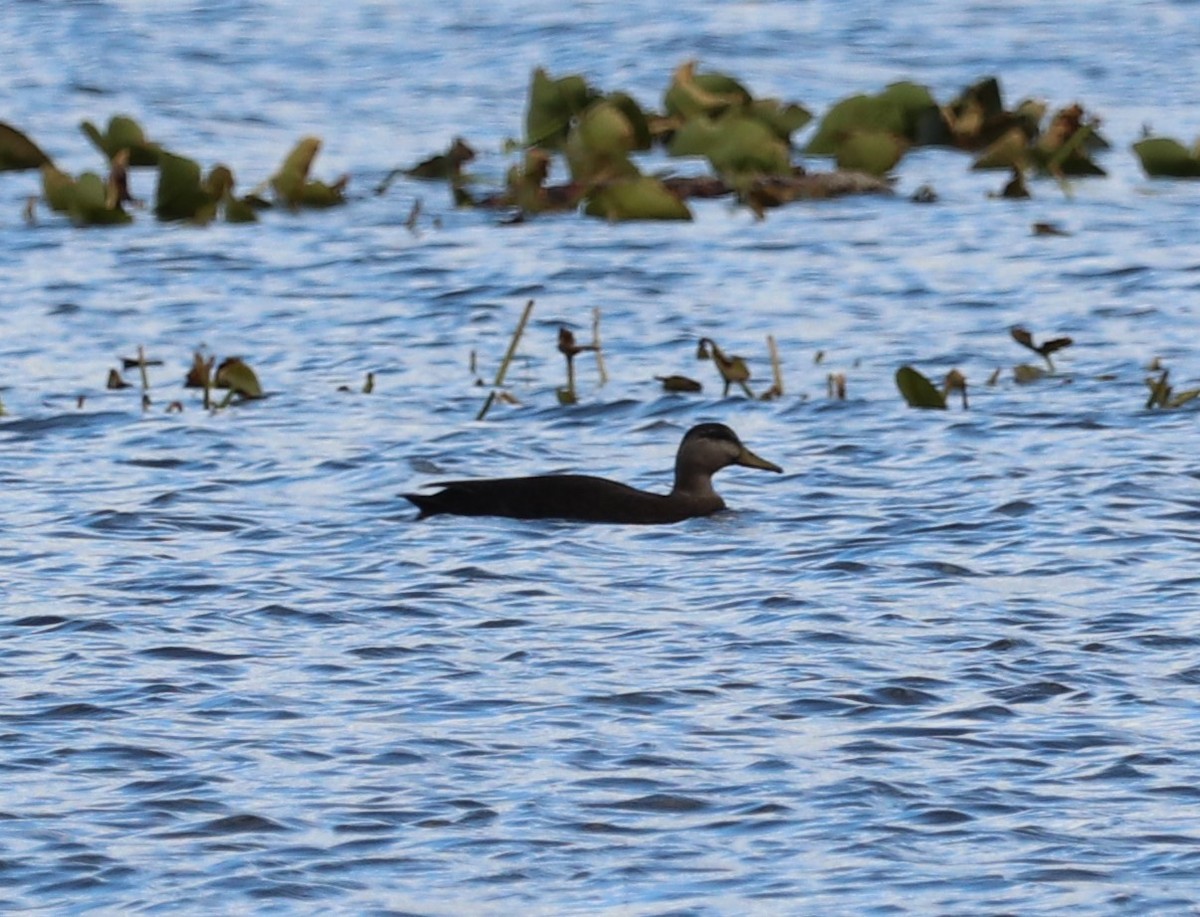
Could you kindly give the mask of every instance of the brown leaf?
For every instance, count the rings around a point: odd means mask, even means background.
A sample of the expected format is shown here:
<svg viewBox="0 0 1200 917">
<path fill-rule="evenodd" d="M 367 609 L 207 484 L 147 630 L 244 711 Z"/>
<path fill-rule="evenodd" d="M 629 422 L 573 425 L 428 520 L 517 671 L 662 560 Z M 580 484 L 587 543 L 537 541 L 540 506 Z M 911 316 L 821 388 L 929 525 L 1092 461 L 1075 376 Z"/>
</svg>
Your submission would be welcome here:
<svg viewBox="0 0 1200 917">
<path fill-rule="evenodd" d="M 1022 327 L 1015 326 L 1009 330 L 1012 338 L 1018 343 L 1032 350 L 1036 350 L 1031 333 Z"/>
<path fill-rule="evenodd" d="M 1069 346 L 1073 343 L 1073 339 L 1069 337 L 1062 337 L 1046 341 L 1036 348 L 1040 354 L 1047 355 Z"/>
<path fill-rule="evenodd" d="M 207 388 L 211 383 L 211 375 L 215 360 L 215 356 L 210 356 L 206 361 L 201 353 L 194 352 L 193 363 L 186 376 L 184 385 L 188 388 Z"/>
</svg>

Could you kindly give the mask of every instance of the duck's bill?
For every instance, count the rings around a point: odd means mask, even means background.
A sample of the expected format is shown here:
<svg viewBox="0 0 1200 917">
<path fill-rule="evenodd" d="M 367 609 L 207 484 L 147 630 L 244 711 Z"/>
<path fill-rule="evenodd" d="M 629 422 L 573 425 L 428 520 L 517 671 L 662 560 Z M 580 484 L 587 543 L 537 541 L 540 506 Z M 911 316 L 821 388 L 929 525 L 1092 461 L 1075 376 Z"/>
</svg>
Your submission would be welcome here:
<svg viewBox="0 0 1200 917">
<path fill-rule="evenodd" d="M 767 460 L 762 458 L 744 446 L 737 460 L 737 464 L 747 467 L 755 468 L 772 471 L 778 473 L 782 473 L 783 469 L 777 465 Z"/>
</svg>

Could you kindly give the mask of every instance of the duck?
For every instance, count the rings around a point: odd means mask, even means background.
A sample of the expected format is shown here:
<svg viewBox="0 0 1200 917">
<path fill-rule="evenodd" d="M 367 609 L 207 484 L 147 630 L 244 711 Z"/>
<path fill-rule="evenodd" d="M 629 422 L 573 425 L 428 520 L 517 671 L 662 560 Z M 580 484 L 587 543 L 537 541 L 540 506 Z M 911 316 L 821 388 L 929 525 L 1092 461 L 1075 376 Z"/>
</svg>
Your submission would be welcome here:
<svg viewBox="0 0 1200 917">
<path fill-rule="evenodd" d="M 721 423 L 702 423 L 686 431 L 676 455 L 674 485 L 669 494 L 650 493 L 610 479 L 580 474 L 558 474 L 442 482 L 434 485 L 443 489 L 433 494 L 404 493 L 404 497 L 420 509 L 419 519 L 440 514 L 467 516 L 496 516 L 527 520 L 548 519 L 617 524 L 671 524 L 692 518 L 710 515 L 726 508 L 726 504 L 713 487 L 712 476 L 730 464 L 781 473 L 783 468 L 761 457 L 745 446 L 731 428 Z"/>
</svg>

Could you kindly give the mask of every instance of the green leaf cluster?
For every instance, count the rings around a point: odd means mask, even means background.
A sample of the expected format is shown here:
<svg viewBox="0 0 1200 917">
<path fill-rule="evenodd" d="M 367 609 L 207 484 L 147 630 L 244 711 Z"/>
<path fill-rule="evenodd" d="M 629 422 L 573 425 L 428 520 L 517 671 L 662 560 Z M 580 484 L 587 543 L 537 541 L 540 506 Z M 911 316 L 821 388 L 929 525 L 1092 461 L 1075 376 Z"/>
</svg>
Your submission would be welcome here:
<svg viewBox="0 0 1200 917">
<path fill-rule="evenodd" d="M 1133 150 L 1138 157 L 1143 169 L 1149 177 L 1200 178 L 1200 140 L 1189 149 L 1175 139 L 1164 137 L 1147 137 L 1133 145 Z"/>
<path fill-rule="evenodd" d="M 132 218 L 124 209 L 111 181 L 107 182 L 95 173 L 87 172 L 75 178 L 47 163 L 41 169 L 44 198 L 52 210 L 67 214 L 75 225 L 118 225 L 131 222 Z"/>
</svg>

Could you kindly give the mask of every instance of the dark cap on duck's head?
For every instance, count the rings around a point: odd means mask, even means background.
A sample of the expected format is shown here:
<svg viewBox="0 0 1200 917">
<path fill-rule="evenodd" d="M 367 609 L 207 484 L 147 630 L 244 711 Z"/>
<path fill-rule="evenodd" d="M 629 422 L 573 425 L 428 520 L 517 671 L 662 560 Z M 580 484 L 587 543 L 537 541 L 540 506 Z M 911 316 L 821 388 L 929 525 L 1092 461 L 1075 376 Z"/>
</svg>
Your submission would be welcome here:
<svg viewBox="0 0 1200 917">
<path fill-rule="evenodd" d="M 685 435 L 680 445 L 676 459 L 676 475 L 678 484 L 681 473 L 701 472 L 708 476 L 723 468 L 734 464 L 782 473 L 782 469 L 777 465 L 758 456 L 745 446 L 731 428 L 723 424 L 709 422 L 694 426 Z"/>
</svg>

